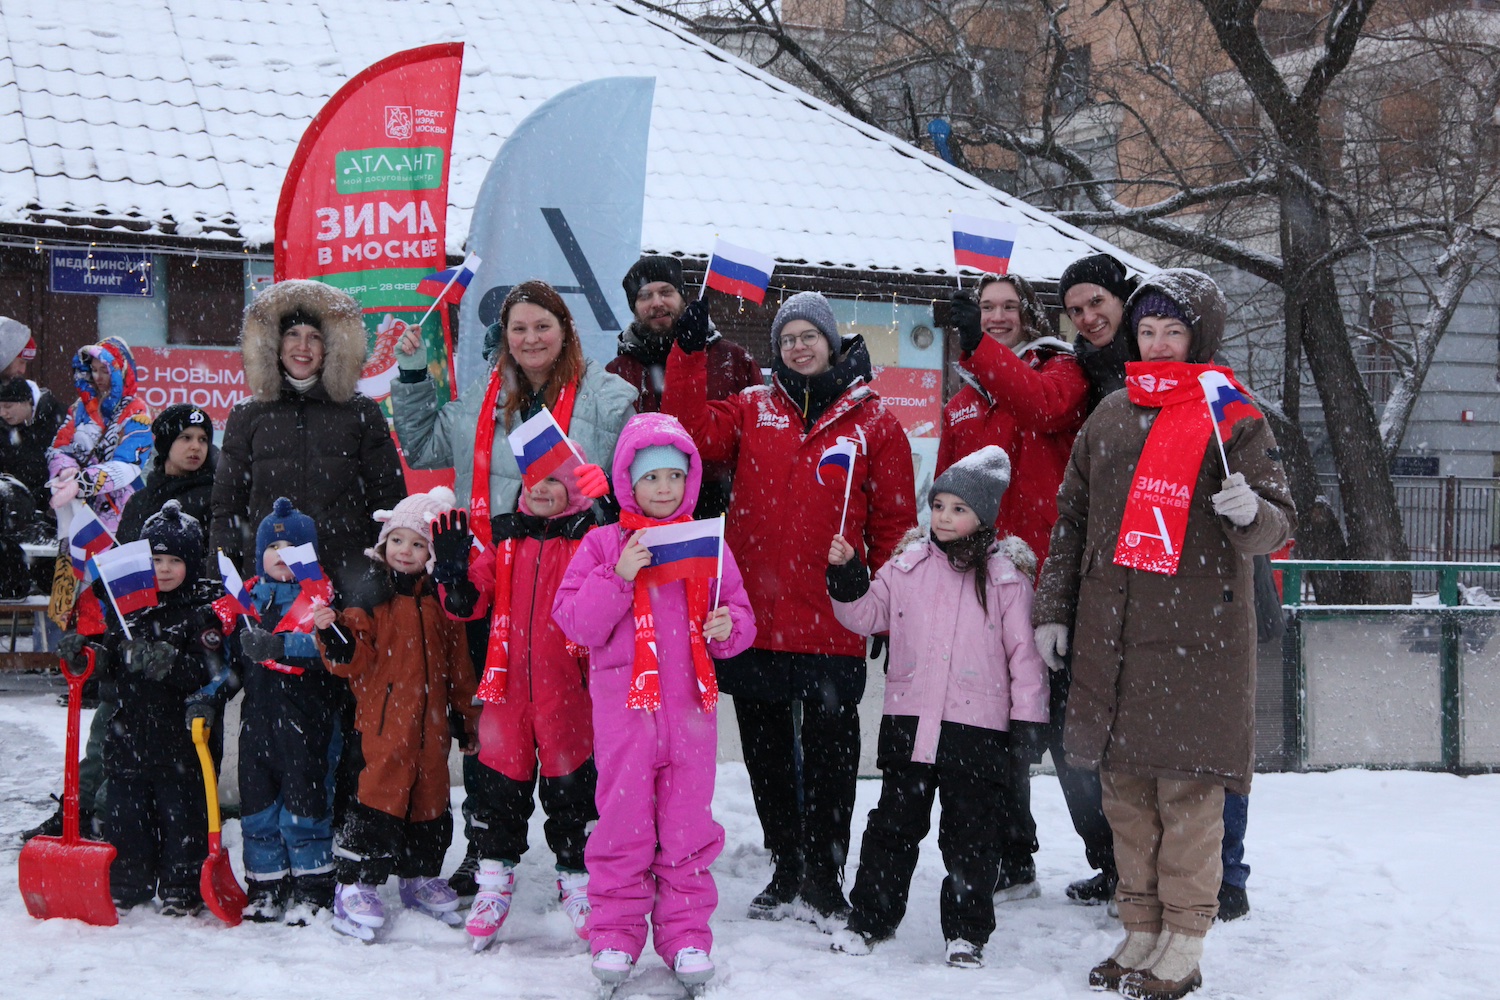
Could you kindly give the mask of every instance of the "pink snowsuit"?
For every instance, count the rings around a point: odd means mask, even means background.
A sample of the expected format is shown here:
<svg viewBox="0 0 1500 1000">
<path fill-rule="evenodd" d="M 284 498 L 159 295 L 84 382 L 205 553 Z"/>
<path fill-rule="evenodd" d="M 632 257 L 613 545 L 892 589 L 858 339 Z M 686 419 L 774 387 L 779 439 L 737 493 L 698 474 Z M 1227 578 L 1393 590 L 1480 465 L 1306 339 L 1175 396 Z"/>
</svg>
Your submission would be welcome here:
<svg viewBox="0 0 1500 1000">
<path fill-rule="evenodd" d="M 630 534 L 616 524 L 596 529 L 585 537 L 560 586 L 552 609 L 556 620 L 570 640 L 589 647 L 599 821 L 586 846 L 591 912 L 588 926 L 592 953 L 617 948 L 637 960 L 646 945 L 648 913 L 656 951 L 669 966 L 681 948 L 712 949 L 709 921 L 719 899 L 710 868 L 724 845 L 724 830 L 711 816 L 717 749 L 717 715 L 704 710 L 697 687 L 688 635 L 686 586 L 678 581 L 650 590 L 656 633 L 662 707 L 654 712 L 626 707 L 635 653 L 633 586 L 614 571 Z M 681 512 L 691 512 L 698 497 L 703 465 L 691 438 L 673 417 L 649 412 L 632 417 L 621 432 L 613 459 L 613 480 L 622 509 L 640 514 L 630 486 L 629 467 L 638 449 L 669 444 L 688 455 L 690 465 Z M 734 627 L 728 640 L 708 642 L 711 657 L 722 660 L 748 648 L 755 638 L 755 620 L 735 560 L 725 548 L 719 603 L 729 609 Z"/>
</svg>

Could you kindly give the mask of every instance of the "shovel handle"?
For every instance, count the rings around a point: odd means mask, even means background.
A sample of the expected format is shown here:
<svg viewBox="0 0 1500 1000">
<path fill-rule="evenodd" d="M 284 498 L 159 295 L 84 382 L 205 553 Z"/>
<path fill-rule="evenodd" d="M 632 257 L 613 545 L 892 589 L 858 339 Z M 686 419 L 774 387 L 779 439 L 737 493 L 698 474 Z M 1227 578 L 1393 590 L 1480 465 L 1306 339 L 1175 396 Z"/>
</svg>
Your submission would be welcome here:
<svg viewBox="0 0 1500 1000">
<path fill-rule="evenodd" d="M 202 718 L 194 718 L 192 725 L 192 738 L 196 748 L 204 778 L 208 819 L 208 832 L 210 837 L 217 838 L 220 832 L 221 822 L 216 779 L 214 768 L 207 744 L 208 728 Z"/>
<path fill-rule="evenodd" d="M 63 806 L 63 844 L 71 844 L 79 842 L 80 781 L 79 745 L 80 741 L 82 689 L 95 670 L 95 650 L 86 644 L 83 648 L 86 666 L 77 674 L 70 670 L 68 658 L 60 656 L 60 669 L 68 685 L 68 706 Z"/>
</svg>

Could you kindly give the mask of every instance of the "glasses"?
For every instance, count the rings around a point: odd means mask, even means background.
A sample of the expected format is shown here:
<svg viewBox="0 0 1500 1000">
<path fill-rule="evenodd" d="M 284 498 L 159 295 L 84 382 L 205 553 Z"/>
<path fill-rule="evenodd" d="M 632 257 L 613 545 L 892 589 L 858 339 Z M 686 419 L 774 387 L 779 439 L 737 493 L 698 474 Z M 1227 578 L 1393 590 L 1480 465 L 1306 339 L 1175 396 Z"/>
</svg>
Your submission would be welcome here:
<svg viewBox="0 0 1500 1000">
<path fill-rule="evenodd" d="M 807 331 L 799 335 L 784 335 L 779 338 L 779 347 L 782 352 L 790 351 L 799 345 L 808 348 L 813 347 L 819 340 L 823 339 L 823 335 L 817 331 Z"/>
</svg>

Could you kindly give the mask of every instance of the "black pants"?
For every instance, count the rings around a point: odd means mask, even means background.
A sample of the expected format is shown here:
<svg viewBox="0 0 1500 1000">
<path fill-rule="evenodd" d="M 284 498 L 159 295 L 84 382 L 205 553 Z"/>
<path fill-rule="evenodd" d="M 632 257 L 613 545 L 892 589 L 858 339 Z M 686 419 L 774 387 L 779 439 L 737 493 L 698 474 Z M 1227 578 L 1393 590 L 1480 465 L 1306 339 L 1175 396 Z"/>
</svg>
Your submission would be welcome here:
<svg viewBox="0 0 1500 1000">
<path fill-rule="evenodd" d="M 344 822 L 336 839 L 335 866 L 338 883 L 381 885 L 394 873 L 403 878 L 440 876 L 445 854 L 452 840 L 455 825 L 450 811 L 430 821 L 413 822 L 376 810 L 356 801 L 348 807 Z"/>
<path fill-rule="evenodd" d="M 118 906 L 142 905 L 159 893 L 163 900 L 199 902 L 199 878 L 207 852 L 207 809 L 203 778 L 194 760 L 194 767 L 167 767 L 143 773 L 109 773 L 105 785 L 104 836 L 118 851 L 110 870 L 111 893 Z"/>
<path fill-rule="evenodd" d="M 869 815 L 861 848 L 859 870 L 849 899 L 853 908 L 848 928 L 879 940 L 890 937 L 903 919 L 921 842 L 930 829 L 932 807 L 940 792 L 939 845 L 947 872 L 940 895 L 940 918 L 945 941 L 963 939 L 979 945 L 987 942 L 995 927 L 993 895 L 998 869 L 989 831 L 993 831 L 1003 786 L 1004 770 L 985 762 L 1001 759 L 1008 746 L 1007 734 L 945 723 L 935 763 L 913 763 L 910 759 L 910 741 L 897 720 L 882 719 L 880 764 L 883 776 L 879 802 Z"/>
<path fill-rule="evenodd" d="M 735 696 L 734 704 L 755 807 L 762 825 L 765 845 L 778 864 L 802 862 L 809 877 L 840 879 L 849 851 L 860 744 L 858 702 L 830 703 L 814 699 L 803 699 L 800 731 L 794 726 L 794 701 L 765 701 Z"/>
<path fill-rule="evenodd" d="M 1115 872 L 1113 837 L 1102 807 L 1102 791 L 1098 772 L 1072 767 L 1066 764 L 1063 735 L 1067 703 L 1071 680 L 1070 669 L 1049 672 L 1051 693 L 1050 715 L 1051 721 L 1046 728 L 1046 741 L 1075 831 L 1083 841 L 1087 864 L 1098 871 Z"/>
<path fill-rule="evenodd" d="M 477 756 L 464 759 L 466 765 L 473 760 L 472 775 L 466 767 L 466 796 L 464 811 L 470 842 L 478 857 L 503 861 L 514 865 L 528 848 L 528 822 L 534 810 L 538 786 L 545 816 L 544 834 L 559 869 L 571 872 L 585 871 L 584 853 L 588 824 L 599 819 L 595 803 L 597 771 L 592 758 L 568 775 L 517 781 L 478 762 Z"/>
<path fill-rule="evenodd" d="M 1031 813 L 1030 776 L 1030 762 L 1023 753 L 1008 747 L 1004 758 L 1007 774 L 1001 794 L 997 814 L 998 843 L 997 848 L 999 867 L 1011 874 L 1026 870 L 1030 865 L 1034 871 L 1033 856 L 1039 848 L 1034 820 Z"/>
</svg>

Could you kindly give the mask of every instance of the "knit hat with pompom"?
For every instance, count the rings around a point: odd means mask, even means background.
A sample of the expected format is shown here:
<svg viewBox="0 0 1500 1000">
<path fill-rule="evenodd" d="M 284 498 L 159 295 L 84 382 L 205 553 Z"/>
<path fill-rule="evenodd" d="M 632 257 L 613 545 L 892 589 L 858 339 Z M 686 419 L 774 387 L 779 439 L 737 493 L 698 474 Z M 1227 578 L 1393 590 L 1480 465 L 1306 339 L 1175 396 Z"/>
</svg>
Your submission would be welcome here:
<svg viewBox="0 0 1500 1000">
<path fill-rule="evenodd" d="M 149 542 L 152 554 L 174 556 L 186 563 L 188 581 L 198 580 L 201 575 L 205 552 L 204 534 L 200 522 L 192 516 L 183 512 L 179 502 L 174 499 L 165 502 L 159 512 L 147 519 L 142 528 L 141 537 Z"/>
<path fill-rule="evenodd" d="M 435 553 L 431 551 L 432 535 L 432 522 L 455 506 L 457 498 L 451 489 L 439 486 L 426 493 L 414 494 L 400 501 L 393 510 L 378 510 L 373 518 L 382 524 L 376 545 L 372 548 L 365 550 L 365 555 L 385 566 L 385 545 L 390 533 L 399 528 L 406 528 L 422 536 L 429 544 L 429 557 L 426 568 L 430 574 L 435 566 Z"/>
<path fill-rule="evenodd" d="M 262 572 L 265 550 L 274 543 L 285 542 L 291 545 L 312 544 L 317 547 L 317 528 L 313 519 L 297 510 L 289 498 L 281 497 L 274 502 L 272 511 L 259 525 L 256 538 L 256 574 Z"/>
<path fill-rule="evenodd" d="M 998 446 L 989 445 L 969 455 L 950 466 L 934 481 L 928 492 L 929 506 L 935 496 L 941 493 L 948 493 L 958 497 L 969 505 L 979 519 L 982 526 L 993 526 L 997 521 L 1002 497 L 1010 484 L 1011 474 L 1011 462 L 1006 452 Z"/>
</svg>

